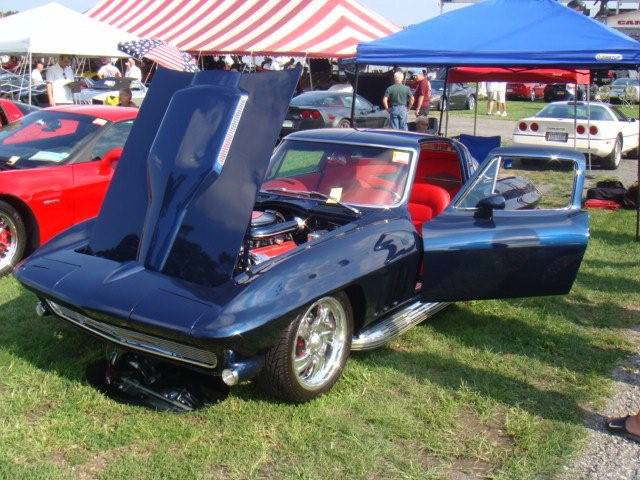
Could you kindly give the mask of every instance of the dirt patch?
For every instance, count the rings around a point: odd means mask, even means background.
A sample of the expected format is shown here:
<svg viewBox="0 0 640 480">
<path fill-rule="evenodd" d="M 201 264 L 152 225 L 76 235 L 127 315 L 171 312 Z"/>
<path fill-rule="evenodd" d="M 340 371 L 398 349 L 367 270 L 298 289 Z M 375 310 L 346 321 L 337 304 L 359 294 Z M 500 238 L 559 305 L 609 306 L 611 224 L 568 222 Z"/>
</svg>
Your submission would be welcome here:
<svg viewBox="0 0 640 480">
<path fill-rule="evenodd" d="M 480 480 L 489 478 L 494 467 L 487 462 L 478 460 L 460 459 L 456 459 L 456 461 L 448 468 L 444 472 L 445 479 L 454 480 Z"/>
<path fill-rule="evenodd" d="M 504 425 L 504 414 L 500 414 L 500 418 L 492 419 L 490 423 L 485 423 L 480 420 L 475 412 L 468 410 L 464 410 L 460 412 L 459 430 L 460 434 L 464 441 L 475 441 L 479 438 L 484 438 L 490 442 L 493 446 L 503 448 L 512 448 L 514 441 L 501 426 Z"/>
<path fill-rule="evenodd" d="M 140 460 L 148 459 L 152 454 L 155 449 L 142 445 L 128 445 L 104 451 L 93 453 L 93 457 L 88 461 L 80 464 L 74 465 L 69 459 L 71 452 L 56 451 L 51 454 L 51 462 L 65 472 L 67 477 L 77 480 L 97 480 L 102 472 L 108 467 L 108 465 L 129 453 L 133 453 L 139 456 Z"/>
</svg>

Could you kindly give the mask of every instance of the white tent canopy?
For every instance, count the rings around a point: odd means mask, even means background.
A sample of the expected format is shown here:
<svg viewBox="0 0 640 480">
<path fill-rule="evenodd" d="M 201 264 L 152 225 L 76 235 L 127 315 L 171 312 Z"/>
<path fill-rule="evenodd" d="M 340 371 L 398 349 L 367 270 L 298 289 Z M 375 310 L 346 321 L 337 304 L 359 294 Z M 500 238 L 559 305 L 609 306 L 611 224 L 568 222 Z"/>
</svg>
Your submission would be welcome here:
<svg viewBox="0 0 640 480">
<path fill-rule="evenodd" d="M 117 46 L 119 42 L 136 39 L 134 35 L 89 17 L 56 3 L 50 3 L 43 6 L 30 9 L 4 18 L 0 20 L 0 54 L 67 55 L 91 57 L 123 57 L 128 56 L 118 50 Z"/>
</svg>

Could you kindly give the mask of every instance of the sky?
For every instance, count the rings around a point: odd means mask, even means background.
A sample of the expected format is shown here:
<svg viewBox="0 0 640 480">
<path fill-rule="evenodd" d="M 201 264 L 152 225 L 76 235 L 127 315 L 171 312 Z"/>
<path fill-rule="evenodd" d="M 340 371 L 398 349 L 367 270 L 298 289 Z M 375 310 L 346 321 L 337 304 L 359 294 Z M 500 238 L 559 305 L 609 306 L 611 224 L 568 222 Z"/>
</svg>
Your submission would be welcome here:
<svg viewBox="0 0 640 480">
<path fill-rule="evenodd" d="M 395 23 L 402 25 L 406 25 L 419 22 L 435 16 L 439 13 L 439 0 L 358 0 L 363 4 L 373 9 Z M 0 10 L 24 10 L 49 3 L 50 0 L 0 0 Z M 84 11 L 92 7 L 99 0 L 57 0 L 57 2 L 79 11 Z"/>
</svg>

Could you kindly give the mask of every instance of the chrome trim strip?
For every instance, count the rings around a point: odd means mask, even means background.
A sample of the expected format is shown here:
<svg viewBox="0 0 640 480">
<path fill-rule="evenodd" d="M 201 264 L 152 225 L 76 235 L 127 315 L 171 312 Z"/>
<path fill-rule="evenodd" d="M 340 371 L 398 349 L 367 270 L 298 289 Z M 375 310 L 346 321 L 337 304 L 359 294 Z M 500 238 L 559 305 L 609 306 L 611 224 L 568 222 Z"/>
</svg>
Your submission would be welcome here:
<svg viewBox="0 0 640 480">
<path fill-rule="evenodd" d="M 167 340 L 161 340 L 168 344 L 174 344 L 178 347 L 202 351 L 211 357 L 212 363 L 207 363 L 196 360 L 149 343 L 125 337 L 117 334 L 118 331 L 125 332 L 129 330 L 117 326 L 105 324 L 47 299 L 47 304 L 56 315 L 68 321 L 76 326 L 88 331 L 118 345 L 176 361 L 187 363 L 200 367 L 208 369 L 212 369 L 216 367 L 217 363 L 217 359 L 214 353 L 200 348 L 181 344 Z M 148 335 L 130 331 L 134 335 L 154 338 Z M 100 329 L 103 324 L 108 332 Z"/>
<path fill-rule="evenodd" d="M 436 303 L 429 303 L 416 301 L 403 309 L 373 324 L 369 325 L 357 333 L 352 340 L 351 351 L 360 351 L 374 349 L 382 346 L 409 329 L 427 319 L 446 307 L 449 303 L 438 302 Z"/>
</svg>

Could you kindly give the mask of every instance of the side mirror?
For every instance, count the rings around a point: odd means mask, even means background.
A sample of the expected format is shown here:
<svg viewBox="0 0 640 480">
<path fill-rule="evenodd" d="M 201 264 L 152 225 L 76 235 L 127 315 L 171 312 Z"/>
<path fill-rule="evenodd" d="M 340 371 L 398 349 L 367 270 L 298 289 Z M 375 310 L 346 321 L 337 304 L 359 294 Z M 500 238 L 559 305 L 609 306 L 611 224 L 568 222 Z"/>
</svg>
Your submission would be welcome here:
<svg viewBox="0 0 640 480">
<path fill-rule="evenodd" d="M 506 205 L 506 200 L 503 195 L 497 194 L 485 198 L 479 201 L 476 206 L 476 211 L 474 215 L 475 218 L 487 219 L 491 219 L 493 216 L 493 210 L 504 210 Z"/>
<path fill-rule="evenodd" d="M 115 163 L 120 159 L 123 149 L 120 147 L 116 147 L 106 152 L 100 160 L 99 167 L 99 172 L 102 174 L 106 174 L 113 170 Z"/>
</svg>

